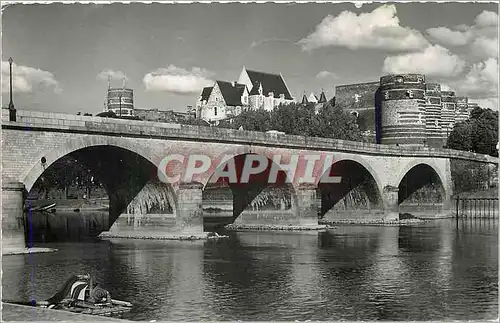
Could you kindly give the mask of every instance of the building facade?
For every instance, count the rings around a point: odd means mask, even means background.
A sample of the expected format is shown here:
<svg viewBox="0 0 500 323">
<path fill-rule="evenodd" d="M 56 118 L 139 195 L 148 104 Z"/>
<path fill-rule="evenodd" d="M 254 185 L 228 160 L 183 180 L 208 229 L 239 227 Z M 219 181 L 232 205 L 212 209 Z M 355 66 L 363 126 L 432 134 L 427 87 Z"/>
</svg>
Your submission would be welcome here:
<svg viewBox="0 0 500 323">
<path fill-rule="evenodd" d="M 378 82 L 342 85 L 336 87 L 336 104 L 357 116 L 360 129 L 365 134 L 375 133 L 373 142 L 385 144 L 409 144 L 426 145 L 434 147 L 443 147 L 446 143 L 446 139 L 456 123 L 466 120 L 469 116 L 471 111 L 477 104 L 472 103 L 465 97 L 457 97 L 453 91 L 443 91 L 440 84 L 426 82 L 424 74 L 399 74 L 382 76 Z"/>
<path fill-rule="evenodd" d="M 271 111 L 280 104 L 289 104 L 295 102 L 281 74 L 274 74 L 249 70 L 248 71 L 244 66 L 237 82 L 215 81 L 213 86 L 203 88 L 202 92 L 196 104 L 196 111 L 197 117 L 214 124 L 226 119 L 230 119 L 249 109 L 254 110 L 262 109 L 267 111 Z"/>
</svg>

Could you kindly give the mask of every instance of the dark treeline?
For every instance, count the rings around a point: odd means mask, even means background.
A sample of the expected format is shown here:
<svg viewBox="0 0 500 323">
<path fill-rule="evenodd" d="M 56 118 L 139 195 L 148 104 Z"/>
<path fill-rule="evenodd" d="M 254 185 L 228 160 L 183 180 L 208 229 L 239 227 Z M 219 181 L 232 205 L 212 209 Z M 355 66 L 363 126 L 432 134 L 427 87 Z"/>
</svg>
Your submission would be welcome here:
<svg viewBox="0 0 500 323">
<path fill-rule="evenodd" d="M 455 125 L 448 138 L 447 144 L 447 148 L 466 151 L 471 151 L 477 153 L 485 154 L 497 157 L 498 153 L 496 146 L 498 142 L 498 111 L 494 111 L 490 109 L 484 109 L 477 107 L 472 110 L 471 113 L 470 118 Z"/>
<path fill-rule="evenodd" d="M 40 198 L 47 198 L 51 190 L 60 190 L 64 191 L 64 197 L 69 198 L 69 189 L 72 188 L 80 189 L 84 190 L 86 195 L 90 196 L 92 189 L 102 187 L 98 180 L 87 166 L 80 162 L 72 156 L 66 155 L 55 162 L 43 172 L 42 176 L 37 181 L 34 186 L 34 190 L 38 194 Z"/>
<path fill-rule="evenodd" d="M 230 121 L 225 120 L 220 123 L 219 127 L 265 132 L 271 130 L 280 131 L 292 135 L 297 135 L 328 138 L 357 141 L 362 141 L 361 132 L 356 122 L 355 116 L 345 111 L 341 108 L 328 103 L 315 112 L 314 104 L 297 104 L 281 105 L 271 111 L 259 110 L 251 110 L 242 112 L 242 113 Z"/>
</svg>

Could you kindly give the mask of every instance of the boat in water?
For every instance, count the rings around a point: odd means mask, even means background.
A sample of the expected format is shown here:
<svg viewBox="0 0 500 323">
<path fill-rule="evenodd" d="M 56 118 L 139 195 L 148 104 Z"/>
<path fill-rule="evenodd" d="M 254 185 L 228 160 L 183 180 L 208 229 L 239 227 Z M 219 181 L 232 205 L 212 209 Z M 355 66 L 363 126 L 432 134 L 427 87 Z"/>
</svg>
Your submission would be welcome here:
<svg viewBox="0 0 500 323">
<path fill-rule="evenodd" d="M 56 205 L 56 203 L 53 203 L 42 206 L 28 207 L 24 208 L 24 212 L 44 212 L 54 208 Z"/>
<path fill-rule="evenodd" d="M 112 299 L 109 292 L 93 282 L 91 276 L 87 275 L 74 275 L 69 278 L 60 290 L 47 300 L 41 301 L 33 301 L 28 303 L 12 302 L 13 303 L 51 309 L 93 315 L 114 315 L 123 313 L 128 311 L 132 308 L 132 304 L 128 302 Z"/>
</svg>

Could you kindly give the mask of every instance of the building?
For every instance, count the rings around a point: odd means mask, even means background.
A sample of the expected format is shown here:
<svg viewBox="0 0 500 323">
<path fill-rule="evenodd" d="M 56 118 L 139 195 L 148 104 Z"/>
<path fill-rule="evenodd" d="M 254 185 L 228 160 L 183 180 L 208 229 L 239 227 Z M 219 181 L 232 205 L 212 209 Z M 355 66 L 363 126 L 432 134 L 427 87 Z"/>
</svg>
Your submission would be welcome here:
<svg viewBox="0 0 500 323">
<path fill-rule="evenodd" d="M 238 115 L 243 111 L 250 109 L 254 110 L 263 109 L 267 111 L 271 111 L 280 104 L 289 104 L 295 102 L 281 74 L 274 74 L 249 70 L 247 70 L 244 66 L 237 82 L 215 81 L 213 86 L 203 88 L 195 108 L 197 116 L 202 119 L 215 124 L 225 119 L 230 119 Z"/>
<path fill-rule="evenodd" d="M 380 100 L 381 140 L 381 144 L 425 144 L 426 140 L 426 125 L 425 121 L 426 97 L 425 93 L 426 91 L 425 76 L 418 74 L 401 74 L 397 75 L 387 75 L 380 78 L 381 102 Z"/>
<path fill-rule="evenodd" d="M 195 117 L 192 114 L 183 112 L 178 112 L 171 110 L 147 109 L 135 109 L 134 113 L 136 117 L 140 118 L 141 120 L 158 122 L 173 123 L 183 123 Z"/>
<path fill-rule="evenodd" d="M 295 101 L 290 92 L 282 75 L 280 74 L 274 74 L 249 70 L 244 67 L 243 68 L 239 78 L 238 83 L 245 84 L 249 92 L 249 102 L 250 108 L 255 110 L 259 109 L 263 109 L 270 111 L 281 104 L 287 104 L 294 103 Z"/>
<path fill-rule="evenodd" d="M 324 92 L 323 90 L 318 98 L 314 93 L 311 93 L 307 98 L 305 94 L 304 94 L 301 101 L 301 104 L 304 105 L 312 104 L 314 106 L 314 110 L 316 114 L 318 114 L 320 109 L 325 105 L 328 101 Z"/>
<path fill-rule="evenodd" d="M 382 76 L 378 82 L 342 85 L 336 86 L 336 105 L 356 115 L 360 129 L 365 134 L 375 134 L 372 142 L 386 144 L 411 144 L 426 145 L 434 147 L 444 147 L 446 139 L 456 123 L 468 119 L 471 110 L 478 104 L 470 103 L 467 97 L 457 97 L 453 91 L 443 91 L 438 83 L 427 83 L 423 74 L 400 74 Z"/>
<path fill-rule="evenodd" d="M 214 86 L 210 87 L 205 87 L 202 91 L 200 99 L 197 103 L 199 108 L 200 118 L 213 123 L 217 123 L 222 120 L 230 118 L 240 114 L 245 109 L 249 108 L 249 92 L 246 85 L 234 82 L 215 81 Z"/>
<path fill-rule="evenodd" d="M 118 116 L 134 116 L 134 111 L 133 90 L 125 87 L 121 88 L 110 88 L 109 86 L 107 93 L 105 105 L 105 111 L 110 111 L 114 113 Z"/>
<path fill-rule="evenodd" d="M 356 116 L 358 125 L 365 138 L 370 138 L 366 141 L 374 140 L 371 142 L 375 142 L 375 135 L 378 131 L 376 110 L 376 96 L 380 86 L 380 82 L 372 82 L 355 84 L 341 85 L 335 87 L 335 105 L 340 107 L 345 111 L 349 112 Z"/>
</svg>

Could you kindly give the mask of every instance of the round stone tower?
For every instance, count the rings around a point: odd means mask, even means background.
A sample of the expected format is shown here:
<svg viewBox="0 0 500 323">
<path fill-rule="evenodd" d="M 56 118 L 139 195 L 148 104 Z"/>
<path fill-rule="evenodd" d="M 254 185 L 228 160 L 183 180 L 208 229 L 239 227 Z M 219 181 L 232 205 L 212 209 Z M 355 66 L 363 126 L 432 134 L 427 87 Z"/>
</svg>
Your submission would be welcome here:
<svg viewBox="0 0 500 323">
<path fill-rule="evenodd" d="M 381 144 L 424 144 L 426 139 L 425 108 L 426 101 L 425 94 L 426 89 L 425 80 L 425 76 L 420 74 L 400 74 L 396 75 L 387 75 L 380 78 L 381 102 L 380 115 L 381 113 Z"/>
<path fill-rule="evenodd" d="M 107 95 L 107 107 L 108 111 L 113 111 L 117 115 L 128 116 L 132 116 L 134 108 L 133 97 L 133 90 L 126 88 L 109 88 Z M 121 99 L 121 104 L 119 103 Z"/>
</svg>

